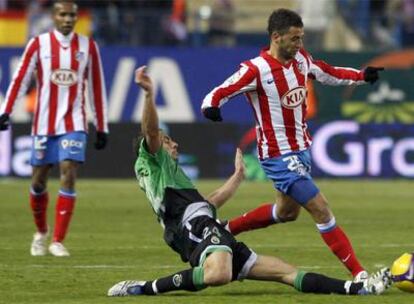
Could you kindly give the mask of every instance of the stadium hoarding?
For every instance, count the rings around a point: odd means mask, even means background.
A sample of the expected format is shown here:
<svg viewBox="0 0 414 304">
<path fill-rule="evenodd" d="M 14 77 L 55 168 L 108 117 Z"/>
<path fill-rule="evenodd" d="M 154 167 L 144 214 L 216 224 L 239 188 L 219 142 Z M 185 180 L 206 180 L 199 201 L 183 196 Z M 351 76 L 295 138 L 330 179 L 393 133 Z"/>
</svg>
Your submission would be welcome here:
<svg viewBox="0 0 414 304">
<path fill-rule="evenodd" d="M 310 123 L 310 130 L 313 135 L 313 177 L 330 177 L 407 178 L 414 178 L 414 127 L 400 124 L 360 124 L 354 121 L 337 120 L 324 123 Z M 180 161 L 186 173 L 194 179 L 201 178 L 224 178 L 232 173 L 234 162 L 235 147 L 242 147 L 247 168 L 248 179 L 266 179 L 256 157 L 255 132 L 251 126 L 232 123 L 210 123 L 178 124 L 172 123 L 165 126 L 169 134 L 179 142 Z M 139 135 L 139 128 L 136 123 L 110 124 L 111 133 L 109 146 L 104 151 L 95 151 L 93 147 L 94 135 L 91 131 L 87 152 L 87 160 L 80 170 L 80 177 L 115 178 L 134 178 L 133 166 L 135 158 L 133 151 L 133 139 Z M 14 176 L 25 177 L 31 175 L 31 168 L 29 164 L 31 141 L 29 124 L 14 124 L 11 131 L 0 132 L 0 176 Z"/>
<path fill-rule="evenodd" d="M 242 47 L 225 49 L 217 48 L 156 48 L 104 47 L 101 52 L 109 101 L 109 120 L 114 123 L 127 122 L 138 122 L 141 116 L 144 94 L 134 84 L 134 68 L 146 64 L 154 82 L 158 112 L 161 120 L 167 123 L 189 123 L 205 121 L 200 111 L 200 105 L 203 98 L 208 92 L 238 69 L 240 62 L 258 55 L 260 48 Z M 324 86 L 316 82 L 308 82 L 308 103 L 311 109 L 310 117 L 317 122 L 321 122 L 340 119 L 353 119 L 361 123 L 397 123 L 414 124 L 414 102 L 411 98 L 414 94 L 414 71 L 411 67 L 414 55 L 413 49 L 379 55 L 375 53 L 315 53 L 313 58 L 321 58 L 334 65 L 359 68 L 367 64 L 386 67 L 386 71 L 381 74 L 381 80 L 374 86 L 366 85 L 355 87 L 338 87 Z M 16 48 L 0 48 L 0 101 L 4 98 L 10 80 L 23 50 Z M 227 122 L 246 124 L 251 123 L 253 118 L 250 107 L 243 96 L 237 96 L 223 108 L 223 116 Z M 12 119 L 17 122 L 28 122 L 30 118 L 23 101 L 16 104 Z"/>
</svg>

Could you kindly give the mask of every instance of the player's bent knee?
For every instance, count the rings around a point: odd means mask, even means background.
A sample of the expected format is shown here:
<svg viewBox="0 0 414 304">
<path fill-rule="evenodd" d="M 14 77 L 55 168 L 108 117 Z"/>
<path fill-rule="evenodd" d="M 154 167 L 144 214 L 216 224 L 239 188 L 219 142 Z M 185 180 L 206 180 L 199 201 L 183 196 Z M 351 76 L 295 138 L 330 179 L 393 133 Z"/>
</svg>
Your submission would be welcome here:
<svg viewBox="0 0 414 304">
<path fill-rule="evenodd" d="M 291 212 L 293 213 L 287 213 L 279 215 L 279 214 L 277 215 L 279 220 L 282 222 L 291 222 L 297 220 L 298 216 L 299 216 L 299 212 L 294 212 L 296 213 Z"/>
<path fill-rule="evenodd" d="M 45 191 L 46 189 L 46 185 L 42 183 L 32 183 L 32 188 L 33 192 L 37 193 L 41 193 Z"/>
<path fill-rule="evenodd" d="M 204 274 L 204 283 L 210 286 L 219 286 L 227 284 L 231 282 L 232 278 L 232 270 L 227 268 L 228 267 L 225 267 L 221 268 L 206 268 Z"/>
</svg>

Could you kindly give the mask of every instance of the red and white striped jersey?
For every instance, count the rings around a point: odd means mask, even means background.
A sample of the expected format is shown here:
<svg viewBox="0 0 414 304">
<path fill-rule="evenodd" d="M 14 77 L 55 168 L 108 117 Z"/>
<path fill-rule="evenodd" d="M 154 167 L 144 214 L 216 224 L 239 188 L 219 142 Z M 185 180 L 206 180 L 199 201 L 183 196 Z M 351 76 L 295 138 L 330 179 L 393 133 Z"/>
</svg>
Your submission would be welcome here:
<svg viewBox="0 0 414 304">
<path fill-rule="evenodd" d="M 349 68 L 334 67 L 322 61 L 315 60 L 303 49 L 299 51 L 293 60 L 284 65 L 269 54 L 268 48 L 262 50 L 260 56 L 242 63 L 239 70 L 219 86 L 212 90 L 203 100 L 202 109 L 209 107 L 221 107 L 232 97 L 244 92 L 255 114 L 258 155 L 261 160 L 282 155 L 291 152 L 305 150 L 311 145 L 311 137 L 308 131 L 306 120 L 306 113 L 307 109 L 306 98 L 307 93 L 305 85 L 308 77 L 315 79 L 322 83 L 330 85 L 364 84 L 362 71 Z"/>
<path fill-rule="evenodd" d="M 92 109 L 95 115 L 95 124 L 97 131 L 108 132 L 107 113 L 107 100 L 102 67 L 98 46 L 93 39 L 74 33 L 66 36 L 55 30 L 53 32 L 45 33 L 34 38 L 29 41 L 7 92 L 5 101 L 0 109 L 0 113 L 11 113 L 16 100 L 25 95 L 31 80 L 32 73 L 36 71 L 37 89 L 37 99 L 32 128 L 32 135 L 58 135 L 74 131 L 87 131 L 87 125 L 85 105 L 85 92 L 88 91 L 88 97 Z"/>
</svg>

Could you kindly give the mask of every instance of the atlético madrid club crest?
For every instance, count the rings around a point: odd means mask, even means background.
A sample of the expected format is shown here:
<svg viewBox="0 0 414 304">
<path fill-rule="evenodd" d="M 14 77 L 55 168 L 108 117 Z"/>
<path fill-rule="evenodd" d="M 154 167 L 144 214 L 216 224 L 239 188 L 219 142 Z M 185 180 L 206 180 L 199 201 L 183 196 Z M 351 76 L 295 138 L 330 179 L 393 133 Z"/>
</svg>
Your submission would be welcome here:
<svg viewBox="0 0 414 304">
<path fill-rule="evenodd" d="M 75 58 L 77 61 L 82 61 L 84 59 L 85 55 L 85 53 L 80 51 L 78 51 L 77 53 L 76 51 Z"/>
<path fill-rule="evenodd" d="M 297 63 L 297 67 L 301 74 L 305 75 L 304 63 L 300 61 Z"/>
</svg>

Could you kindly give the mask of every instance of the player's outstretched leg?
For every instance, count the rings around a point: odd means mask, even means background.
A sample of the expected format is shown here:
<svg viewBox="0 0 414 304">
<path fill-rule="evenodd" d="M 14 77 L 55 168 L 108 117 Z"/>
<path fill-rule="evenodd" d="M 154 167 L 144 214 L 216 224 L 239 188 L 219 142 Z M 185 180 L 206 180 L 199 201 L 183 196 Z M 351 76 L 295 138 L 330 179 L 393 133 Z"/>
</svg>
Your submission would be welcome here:
<svg viewBox="0 0 414 304">
<path fill-rule="evenodd" d="M 294 283 L 294 287 L 298 290 L 305 293 L 314 293 L 329 294 L 331 293 L 347 295 L 380 295 L 391 286 L 392 282 L 390 272 L 388 268 L 383 268 L 369 276 L 367 279 L 362 282 L 345 281 L 332 278 L 316 273 L 309 273 L 299 272 Z"/>
<path fill-rule="evenodd" d="M 119 282 L 109 289 L 107 295 L 110 296 L 126 296 L 149 295 L 155 295 L 166 292 L 179 290 L 194 291 L 200 290 L 206 287 L 203 281 L 204 279 L 204 271 L 203 267 L 194 267 L 196 268 L 189 269 L 170 275 L 166 277 L 151 281 L 136 281 L 132 280 Z"/>
</svg>

